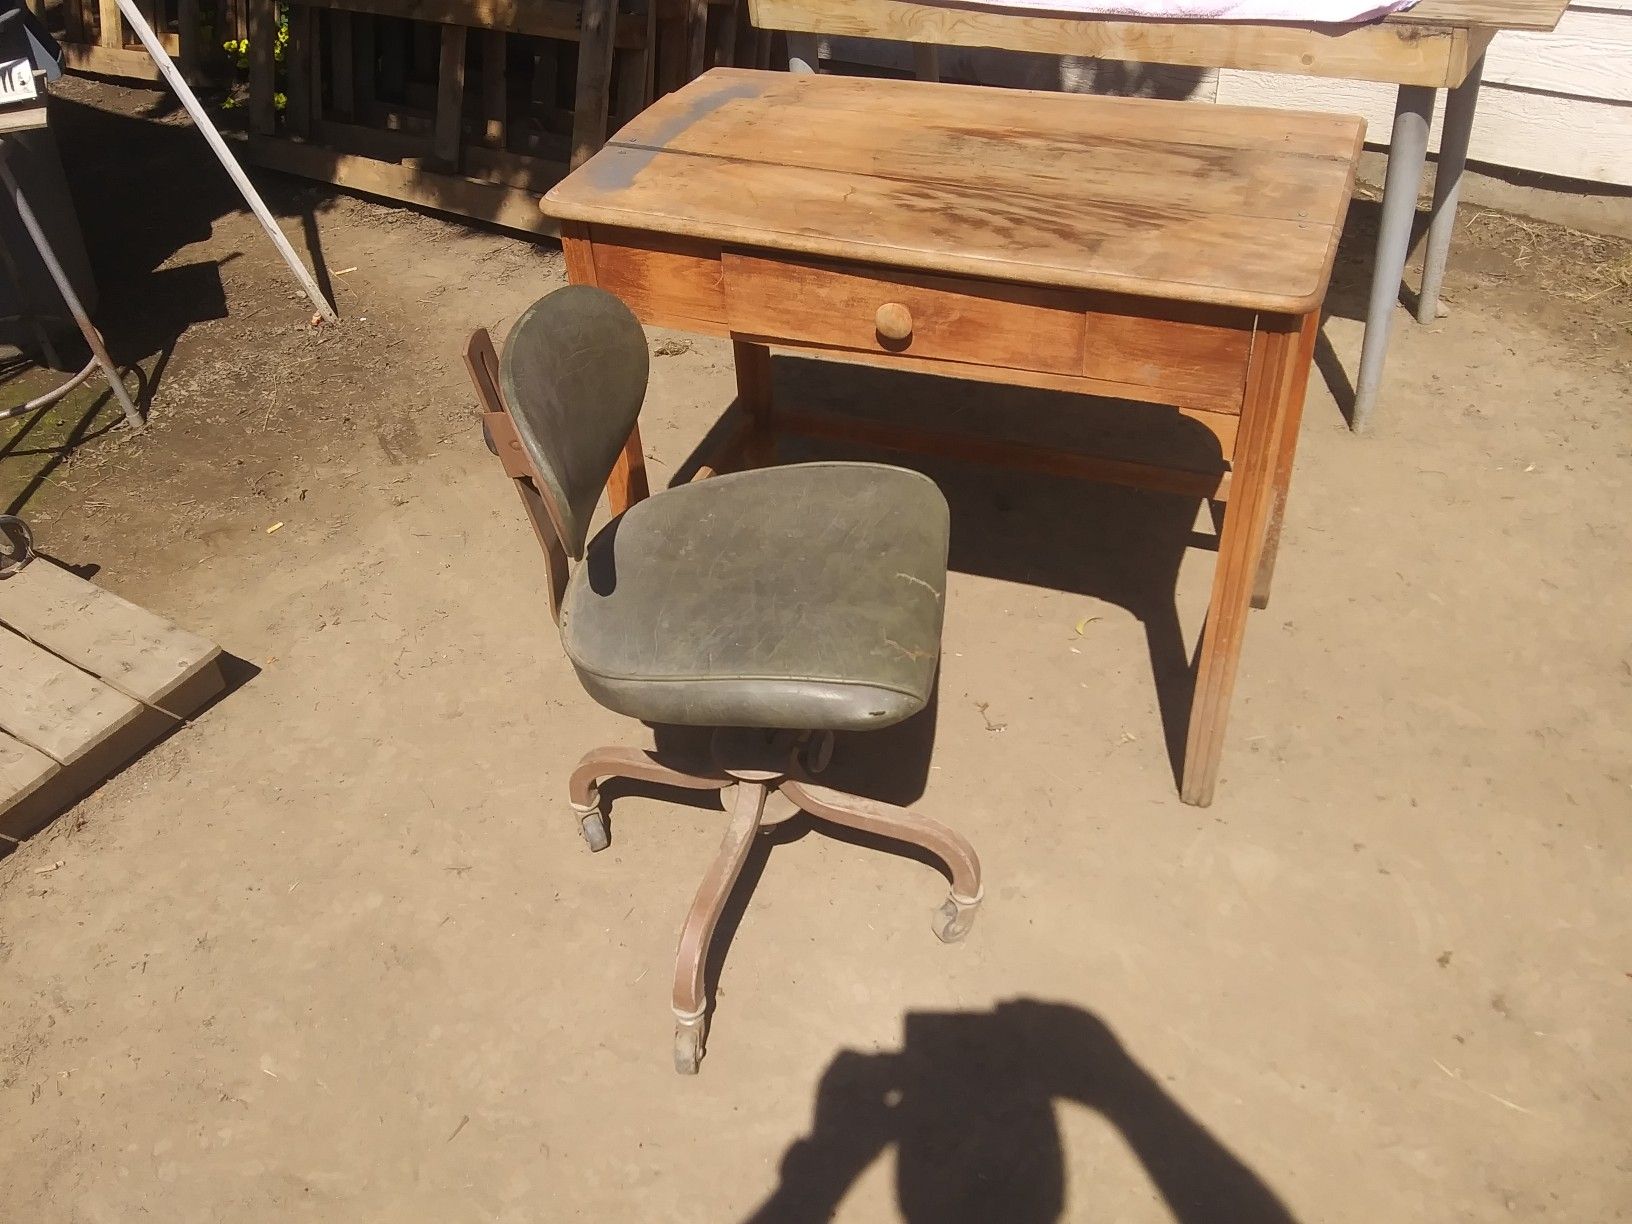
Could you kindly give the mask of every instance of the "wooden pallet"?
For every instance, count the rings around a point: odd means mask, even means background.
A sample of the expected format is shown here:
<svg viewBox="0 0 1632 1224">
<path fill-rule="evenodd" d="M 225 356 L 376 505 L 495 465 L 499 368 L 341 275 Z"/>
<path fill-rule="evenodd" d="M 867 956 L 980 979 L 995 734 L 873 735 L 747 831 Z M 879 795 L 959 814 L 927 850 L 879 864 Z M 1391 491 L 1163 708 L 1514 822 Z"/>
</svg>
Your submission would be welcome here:
<svg viewBox="0 0 1632 1224">
<path fill-rule="evenodd" d="M 248 38 L 247 131 L 233 131 L 231 110 L 223 134 L 241 137 L 244 160 L 354 190 L 537 233 L 555 233 L 537 208 L 538 198 L 657 97 L 678 88 L 710 66 L 769 66 L 769 38 L 752 29 L 746 0 L 137 0 L 187 80 L 228 86 L 236 75 L 221 40 Z M 150 81 L 159 74 L 122 20 L 115 0 L 61 0 L 61 37 L 71 68 Z M 280 65 L 275 54 L 280 9 L 287 11 L 288 39 Z M 46 0 L 28 0 L 42 12 Z"/>
<path fill-rule="evenodd" d="M 222 75 L 225 57 L 221 44 L 226 39 L 247 36 L 245 0 L 140 0 L 138 5 L 159 39 L 189 81 L 200 83 Z M 114 0 L 61 0 L 61 26 L 56 32 L 62 45 L 67 66 L 75 70 L 128 79 L 157 81 L 162 78 L 148 53 L 124 21 Z M 48 20 L 46 0 L 28 0 L 42 20 Z M 214 39 L 205 45 L 203 35 L 206 23 Z"/>
<path fill-rule="evenodd" d="M 276 68 L 257 29 L 273 29 L 274 0 L 247 0 L 251 20 L 247 160 L 355 190 L 534 233 L 554 234 L 556 226 L 537 210 L 538 199 L 658 96 L 678 88 L 710 66 L 758 57 L 759 42 L 742 0 L 291 0 L 282 114 L 275 109 Z"/>
<path fill-rule="evenodd" d="M 18 573 L 0 581 L 0 854 L 50 821 L 220 696 L 227 688 L 220 648 L 38 557 Z"/>
</svg>

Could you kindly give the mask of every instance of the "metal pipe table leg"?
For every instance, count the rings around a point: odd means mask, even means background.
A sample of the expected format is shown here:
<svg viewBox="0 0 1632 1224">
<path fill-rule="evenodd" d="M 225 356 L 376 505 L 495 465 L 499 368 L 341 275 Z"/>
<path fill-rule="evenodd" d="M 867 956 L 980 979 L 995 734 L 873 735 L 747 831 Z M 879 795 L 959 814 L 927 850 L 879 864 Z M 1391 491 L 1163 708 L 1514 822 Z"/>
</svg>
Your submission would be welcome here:
<svg viewBox="0 0 1632 1224">
<path fill-rule="evenodd" d="M 103 373 L 129 425 L 139 431 L 144 425 L 143 419 L 132 401 L 120 375 L 59 261 L 10 167 L 4 146 L 0 143 L 0 179 L 11 198 L 17 214 L 41 258 L 57 289 Z"/>
<path fill-rule="evenodd" d="M 1428 233 L 1422 287 L 1417 306 L 1417 322 L 1427 324 L 1437 319 L 1439 297 L 1455 225 L 1458 201 L 1482 78 L 1484 59 L 1482 55 L 1472 66 L 1463 83 L 1448 92 L 1435 184 L 1430 227 Z"/>
<path fill-rule="evenodd" d="M 1426 156 L 1428 133 L 1435 101 L 1435 89 L 1425 86 L 1402 85 L 1399 89 L 1385 181 L 1382 211 L 1351 425 L 1356 432 L 1365 430 L 1374 407 L 1382 376 L 1393 312 L 1397 304 Z"/>
</svg>

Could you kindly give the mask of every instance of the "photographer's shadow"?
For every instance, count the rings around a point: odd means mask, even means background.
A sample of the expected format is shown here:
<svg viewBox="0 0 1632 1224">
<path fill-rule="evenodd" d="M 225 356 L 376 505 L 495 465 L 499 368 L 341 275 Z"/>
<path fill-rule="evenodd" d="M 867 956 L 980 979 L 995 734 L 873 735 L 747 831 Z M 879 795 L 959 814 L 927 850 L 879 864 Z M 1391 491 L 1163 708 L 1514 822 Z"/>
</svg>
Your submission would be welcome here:
<svg viewBox="0 0 1632 1224">
<path fill-rule="evenodd" d="M 1191 1224 L 1291 1224 L 1293 1218 L 1274 1192 L 1143 1069 L 1097 1016 L 1068 1004 L 1019 999 L 984 1012 L 908 1013 L 899 1052 L 840 1052 L 821 1079 L 811 1133 L 791 1146 L 781 1163 L 780 1184 L 743 1224 L 801 1224 L 832 1219 L 853 1183 L 891 1144 L 895 1146 L 900 1217 L 911 1224 L 967 1221 L 1046 1224 L 1067 1218 L 1067 1167 L 1054 1102 L 1073 1101 L 1095 1110 L 1118 1129 L 1175 1220 Z M 1070 1219 L 1094 1219 L 1089 1186 L 1071 1204 Z"/>
</svg>

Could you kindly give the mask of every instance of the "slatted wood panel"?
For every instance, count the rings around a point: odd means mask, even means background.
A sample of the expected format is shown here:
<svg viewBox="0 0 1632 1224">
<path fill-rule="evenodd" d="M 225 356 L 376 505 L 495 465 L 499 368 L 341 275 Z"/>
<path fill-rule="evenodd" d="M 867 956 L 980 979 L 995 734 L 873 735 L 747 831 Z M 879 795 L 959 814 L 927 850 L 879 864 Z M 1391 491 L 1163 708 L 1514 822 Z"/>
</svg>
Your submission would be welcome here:
<svg viewBox="0 0 1632 1224">
<path fill-rule="evenodd" d="M 747 246 L 773 233 L 780 249 L 828 258 L 1059 287 L 1144 295 L 1224 306 L 1303 313 L 1324 294 L 1363 126 L 1354 118 L 1309 114 L 1276 117 L 1219 107 L 719 69 L 657 104 L 619 133 L 593 164 L 548 193 L 544 209 L 561 220 L 628 226 Z M 1010 160 L 1018 143 L 1033 157 L 1030 176 Z M 1199 199 L 1195 182 L 1213 185 Z"/>
<path fill-rule="evenodd" d="M 141 712 L 140 704 L 12 632 L 0 633 L 0 730 L 45 754 L 59 765 L 72 764 L 98 742 L 113 735 Z"/>
<path fill-rule="evenodd" d="M 219 648 L 39 558 L 0 584 L 0 852 L 82 797 L 225 691 Z"/>
<path fill-rule="evenodd" d="M 30 801 L 47 782 L 61 771 L 60 765 L 42 752 L 4 733 L 0 733 L 0 813 Z M 1 853 L 8 839 L 0 837 Z"/>
</svg>

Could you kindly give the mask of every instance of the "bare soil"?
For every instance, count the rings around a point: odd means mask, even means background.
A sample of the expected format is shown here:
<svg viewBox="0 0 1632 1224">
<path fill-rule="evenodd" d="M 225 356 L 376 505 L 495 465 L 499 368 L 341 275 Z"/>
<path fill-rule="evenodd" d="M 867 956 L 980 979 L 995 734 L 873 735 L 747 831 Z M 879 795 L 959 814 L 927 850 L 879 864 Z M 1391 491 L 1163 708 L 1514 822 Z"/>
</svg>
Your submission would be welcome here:
<svg viewBox="0 0 1632 1224">
<path fill-rule="evenodd" d="M 668 982 L 677 926 L 723 826 L 720 813 L 641 793 L 618 799 L 610 851 L 586 854 L 565 802 L 564 775 L 583 749 L 645 734 L 584 698 L 554 640 L 530 533 L 475 429 L 458 349 L 473 325 L 503 331 L 527 303 L 564 280 L 558 249 L 266 175 L 270 201 L 335 288 L 344 323 L 320 329 L 195 135 L 155 95 L 76 82 L 56 100 L 57 126 L 102 286 L 101 326 L 122 359 L 141 365 L 153 424 L 129 435 L 101 394 L 0 429 L 0 482 L 50 554 L 227 647 L 257 674 L 0 865 L 0 1201 L 14 1221 L 801 1221 L 1604 1221 L 1632 1217 L 1632 760 L 1632 591 L 1627 566 L 1632 348 L 1624 250 L 1492 214 L 1463 217 L 1443 321 L 1423 328 L 1399 313 L 1385 399 L 1371 437 L 1345 428 L 1376 208 L 1358 200 L 1334 286 L 1271 608 L 1252 621 L 1215 806 L 1179 804 L 1167 745 L 1189 658 L 1156 630 L 1172 608 L 1193 644 L 1210 576 L 1210 519 L 1180 499 L 932 464 L 954 507 L 954 564 L 939 701 L 905 727 L 840 743 L 840 782 L 932 811 L 968 834 L 985 860 L 988 902 L 967 944 L 942 948 L 927 927 L 944 886 L 925 865 L 792 826 L 763 842 L 722 940 L 716 1016 L 701 1076 L 670 1070 Z M 1163 414 L 779 359 L 778 394 L 857 410 L 946 416 L 1041 438 L 1140 421 Z M 658 331 L 646 435 L 656 484 L 679 468 L 733 395 L 728 346 Z"/>
</svg>

